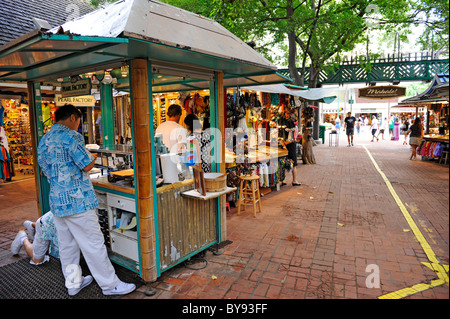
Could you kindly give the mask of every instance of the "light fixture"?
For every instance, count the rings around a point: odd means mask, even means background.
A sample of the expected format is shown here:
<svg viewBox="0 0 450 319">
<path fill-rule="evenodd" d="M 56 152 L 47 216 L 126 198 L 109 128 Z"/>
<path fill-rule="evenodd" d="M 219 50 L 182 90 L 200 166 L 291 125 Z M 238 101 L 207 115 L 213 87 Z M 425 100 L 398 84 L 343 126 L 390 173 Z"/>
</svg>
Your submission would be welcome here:
<svg viewBox="0 0 450 319">
<path fill-rule="evenodd" d="M 122 66 L 121 69 L 121 73 L 122 77 L 126 77 L 128 73 L 127 68 L 126 66 Z"/>
<path fill-rule="evenodd" d="M 109 73 L 111 72 L 105 71 L 104 78 L 103 76 L 102 83 L 105 84 L 111 84 L 113 79 L 112 78 L 111 74 Z"/>
<path fill-rule="evenodd" d="M 400 80 L 394 80 L 392 81 L 393 85 L 397 85 L 400 84 Z"/>
</svg>

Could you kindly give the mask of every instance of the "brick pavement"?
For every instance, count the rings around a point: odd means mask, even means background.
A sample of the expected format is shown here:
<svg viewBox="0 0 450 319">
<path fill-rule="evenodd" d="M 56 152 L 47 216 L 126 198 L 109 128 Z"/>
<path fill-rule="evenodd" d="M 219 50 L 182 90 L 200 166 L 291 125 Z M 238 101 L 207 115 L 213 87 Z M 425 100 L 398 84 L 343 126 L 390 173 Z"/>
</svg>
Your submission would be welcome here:
<svg viewBox="0 0 450 319">
<path fill-rule="evenodd" d="M 141 299 L 193 298 L 234 299 L 262 298 L 277 299 L 370 299 L 437 278 L 436 274 L 422 264 L 427 258 L 383 180 L 370 160 L 362 144 L 366 145 L 381 169 L 391 182 L 395 190 L 442 264 L 449 264 L 448 241 L 449 176 L 448 167 L 433 162 L 409 161 L 409 147 L 393 141 L 370 142 L 367 133 L 355 138 L 355 147 L 347 148 L 345 138 L 342 133 L 340 147 L 328 147 L 327 142 L 314 148 L 317 164 L 309 166 L 300 164 L 298 170 L 303 185 L 298 187 L 286 186 L 263 197 L 261 214 L 254 218 L 250 208 L 238 217 L 236 208 L 227 214 L 227 236 L 232 243 L 223 247 L 221 255 L 214 255 L 210 250 L 205 253 L 206 268 L 193 270 L 182 264 L 166 272 L 154 283 L 142 287 L 124 298 Z M 12 228 L 27 214 L 34 217 L 36 203 L 31 199 L 35 184 L 26 181 L 19 187 L 28 188 L 29 202 L 12 200 L 13 206 L 0 208 L 0 265 L 18 258 L 9 256 L 7 250 L 15 233 Z M 449 297 L 448 283 L 413 295 L 406 298 L 440 299 Z M 381 288 L 367 288 L 367 265 L 379 266 Z M 4 193 L 8 188 L 18 187 L 18 184 L 0 186 L 3 201 L 11 193 Z M 12 213 L 21 207 L 25 212 L 17 218 L 10 219 Z M 145 289 L 156 287 L 156 294 L 151 297 L 145 296 Z M 197 267 L 205 264 L 199 263 L 190 266 Z"/>
</svg>

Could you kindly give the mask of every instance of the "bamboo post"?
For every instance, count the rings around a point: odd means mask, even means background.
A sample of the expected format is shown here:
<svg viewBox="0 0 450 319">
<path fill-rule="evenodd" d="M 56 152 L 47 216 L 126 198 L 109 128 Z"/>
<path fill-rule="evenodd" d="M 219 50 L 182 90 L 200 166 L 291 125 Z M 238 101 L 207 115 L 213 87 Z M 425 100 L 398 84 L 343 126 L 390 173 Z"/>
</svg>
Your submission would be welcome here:
<svg viewBox="0 0 450 319">
<path fill-rule="evenodd" d="M 219 154 L 219 165 L 221 174 L 226 172 L 225 155 L 225 142 L 224 144 L 226 115 L 225 106 L 225 90 L 223 84 L 224 77 L 222 72 L 218 72 L 217 75 L 218 100 L 217 98 L 218 103 L 217 107 L 218 117 L 218 121 L 217 126 L 219 130 L 222 137 L 220 145 Z M 227 238 L 227 232 L 226 203 L 226 196 L 221 196 L 220 199 L 221 214 L 221 218 L 220 241 L 225 241 Z"/>
<path fill-rule="evenodd" d="M 132 100 L 134 127 L 135 164 L 136 190 L 138 205 L 139 236 L 140 246 L 141 268 L 142 278 L 146 281 L 150 282 L 157 280 L 156 254 L 155 243 L 155 226 L 153 198 L 153 184 L 151 160 L 153 155 L 152 153 L 150 133 L 150 125 L 153 125 L 153 121 L 149 121 L 154 115 L 149 113 L 152 109 L 152 101 L 149 95 L 149 81 L 147 63 L 147 59 L 135 59 L 131 61 L 130 75 L 131 77 Z"/>
</svg>

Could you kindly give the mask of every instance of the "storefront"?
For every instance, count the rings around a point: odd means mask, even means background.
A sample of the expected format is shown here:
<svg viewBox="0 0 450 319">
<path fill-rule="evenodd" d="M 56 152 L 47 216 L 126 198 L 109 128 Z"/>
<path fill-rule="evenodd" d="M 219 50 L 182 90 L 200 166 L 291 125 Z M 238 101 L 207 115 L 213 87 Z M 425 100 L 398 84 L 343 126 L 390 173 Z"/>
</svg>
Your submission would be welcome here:
<svg viewBox="0 0 450 319">
<path fill-rule="evenodd" d="M 136 0 L 118 2 L 45 33 L 32 32 L 4 46 L 0 51 L 0 81 L 27 81 L 33 155 L 36 159 L 36 147 L 44 134 L 43 111 L 40 83 L 46 81 L 67 88 L 61 91 L 73 96 L 84 95 L 94 88 L 100 91 L 101 120 L 95 113 L 95 108 L 86 110 L 87 137 L 90 150 L 99 154 L 95 169 L 90 176 L 100 205 L 97 210 L 105 241 L 113 261 L 134 271 L 146 281 L 154 281 L 165 271 L 205 249 L 226 239 L 225 195 L 228 190 L 201 196 L 184 196 L 195 187 L 190 168 L 177 162 L 177 172 L 170 184 L 160 181 L 168 179 L 160 162 L 166 152 L 155 135 L 155 127 L 163 122 L 167 106 L 174 102 L 186 106 L 187 92 L 193 98 L 202 97 L 203 105 L 197 110 L 204 120 L 208 114 L 211 130 L 211 172 L 225 173 L 225 146 L 220 136 L 225 136 L 225 113 L 226 87 L 287 82 L 286 78 L 277 74 L 276 67 L 214 21 L 156 1 Z M 48 184 L 43 174 L 36 174 L 40 214 L 48 210 Z M 97 125 L 102 138 L 99 145 L 88 130 Z M 206 108 L 205 97 L 209 96 L 209 113 Z M 190 100 L 185 113 L 192 112 Z M 70 90 L 82 90 L 73 95 Z M 35 170 L 39 169 L 34 161 Z"/>
<path fill-rule="evenodd" d="M 293 92 L 280 83 L 276 85 L 250 86 L 227 89 L 226 106 L 226 123 L 225 148 L 226 170 L 228 174 L 227 181 L 228 186 L 239 188 L 240 182 L 238 176 L 252 172 L 260 177 L 259 186 L 262 193 L 266 194 L 276 187 L 279 190 L 287 172 L 292 169 L 292 165 L 288 158 L 288 152 L 283 147 L 283 143 L 288 144 L 297 137 L 294 133 L 299 121 L 299 111 L 302 102 L 293 96 Z M 237 204 L 239 189 L 237 191 L 228 195 L 227 199 L 232 205 Z"/>
<path fill-rule="evenodd" d="M 448 86 L 449 80 L 448 74 L 442 74 L 436 75 L 430 84 L 429 88 L 417 96 L 403 100 L 399 105 L 407 106 L 411 105 L 415 106 L 418 111 L 419 107 L 424 109 L 424 117 L 422 117 L 425 130 L 425 134 L 422 142 L 418 149 L 418 154 L 422 156 L 422 159 L 440 159 L 444 152 L 449 152 L 449 88 Z"/>
</svg>

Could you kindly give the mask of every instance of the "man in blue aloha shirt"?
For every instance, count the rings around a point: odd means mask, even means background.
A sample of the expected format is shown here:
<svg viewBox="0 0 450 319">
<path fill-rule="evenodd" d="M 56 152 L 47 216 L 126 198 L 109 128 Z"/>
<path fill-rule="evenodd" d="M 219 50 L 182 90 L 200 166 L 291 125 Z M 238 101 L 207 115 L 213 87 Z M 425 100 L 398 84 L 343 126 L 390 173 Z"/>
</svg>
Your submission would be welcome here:
<svg viewBox="0 0 450 319">
<path fill-rule="evenodd" d="M 76 131 L 80 124 L 82 113 L 72 105 L 65 104 L 54 113 L 56 122 L 40 141 L 38 148 L 38 163 L 50 183 L 49 204 L 54 217 L 54 222 L 57 230 L 62 270 L 65 277 L 69 295 L 73 296 L 92 282 L 93 276 L 102 290 L 104 295 L 120 295 L 129 293 L 137 287 L 133 284 L 128 284 L 119 280 L 108 257 L 103 235 L 98 224 L 98 219 L 95 209 L 98 205 L 97 199 L 88 172 L 94 167 L 95 157 L 86 149 L 83 137 Z M 91 272 L 92 276 L 81 277 L 80 256 L 80 249 Z"/>
</svg>

